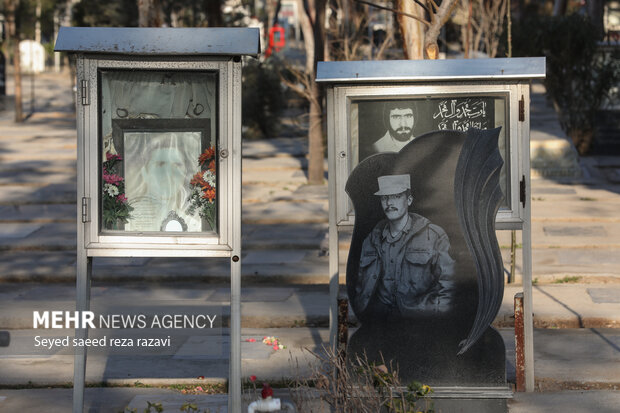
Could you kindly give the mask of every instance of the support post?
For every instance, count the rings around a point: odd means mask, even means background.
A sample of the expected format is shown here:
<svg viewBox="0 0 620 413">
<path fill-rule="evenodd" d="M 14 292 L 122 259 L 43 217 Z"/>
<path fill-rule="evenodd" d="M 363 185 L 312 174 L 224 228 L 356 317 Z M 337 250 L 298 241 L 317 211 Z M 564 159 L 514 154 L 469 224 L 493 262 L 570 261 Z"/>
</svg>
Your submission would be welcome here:
<svg viewBox="0 0 620 413">
<path fill-rule="evenodd" d="M 78 250 L 76 284 L 76 310 L 80 312 L 90 310 L 90 290 L 92 271 L 92 258 L 86 256 L 86 250 L 79 245 Z M 87 354 L 87 346 L 75 347 L 74 366 L 73 395 L 73 413 L 82 413 L 84 405 L 85 378 Z M 75 338 L 80 339 L 84 339 L 88 338 L 88 327 L 75 329 Z"/>
<path fill-rule="evenodd" d="M 234 191 L 231 195 L 232 215 L 232 222 L 237 224 L 233 226 L 232 234 L 230 272 L 231 276 L 230 317 L 230 348 L 228 394 L 228 412 L 241 412 L 241 398 L 242 394 L 241 383 L 241 247 L 241 216 L 242 204 L 241 191 Z M 233 156 L 232 159 L 237 159 L 241 163 L 241 111 L 241 58 L 235 57 L 228 64 L 230 72 L 228 90 L 232 90 L 233 100 L 229 99 L 229 113 L 233 116 L 229 116 L 228 125 L 233 136 L 238 138 L 233 140 L 231 153 L 240 155 L 237 157 Z M 242 188 L 241 166 L 233 165 L 231 178 L 233 187 Z"/>
<path fill-rule="evenodd" d="M 516 391 L 521 392 L 525 391 L 525 367 L 524 344 L 524 331 L 523 308 L 523 292 L 519 292 L 514 297 L 514 312 L 515 344 L 515 362 L 516 384 Z"/>
<path fill-rule="evenodd" d="M 334 111 L 327 111 L 328 147 L 328 169 L 330 175 L 328 180 L 329 214 L 329 289 L 330 296 L 329 305 L 329 320 L 330 326 L 329 337 L 331 350 L 337 352 L 338 322 L 339 268 L 339 237 L 337 225 L 337 201 L 336 178 L 335 134 L 334 130 L 335 126 Z M 333 107 L 334 102 L 333 89 L 328 88 L 326 92 L 327 107 Z"/>
<path fill-rule="evenodd" d="M 529 133 L 530 129 L 529 104 L 529 86 L 522 85 L 522 95 L 528 103 L 525 107 L 528 107 L 524 122 L 520 122 L 523 128 L 522 136 L 524 136 L 522 154 L 523 177 L 525 182 L 523 205 L 522 253 L 522 271 L 524 326 L 524 352 L 525 374 L 525 392 L 534 392 L 535 379 L 534 366 L 533 307 L 532 276 L 532 241 L 531 218 L 531 194 L 530 159 L 530 138 Z"/>
</svg>

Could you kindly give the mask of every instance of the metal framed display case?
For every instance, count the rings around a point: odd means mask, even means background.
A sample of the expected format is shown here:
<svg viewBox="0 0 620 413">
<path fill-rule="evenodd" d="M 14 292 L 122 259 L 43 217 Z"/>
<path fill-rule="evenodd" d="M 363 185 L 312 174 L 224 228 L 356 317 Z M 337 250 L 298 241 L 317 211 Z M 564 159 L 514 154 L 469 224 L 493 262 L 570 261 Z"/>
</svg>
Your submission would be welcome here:
<svg viewBox="0 0 620 413">
<path fill-rule="evenodd" d="M 514 58 L 510 59 L 478 59 L 456 60 L 324 62 L 319 62 L 316 80 L 327 87 L 330 224 L 330 282 L 331 300 L 330 307 L 332 344 L 336 333 L 337 298 L 340 268 L 338 249 L 339 233 L 354 225 L 355 218 L 352 203 L 345 191 L 345 185 L 353 168 L 361 161 L 374 153 L 400 150 L 404 145 L 422 134 L 436 130 L 466 130 L 472 127 L 487 129 L 501 127 L 498 146 L 504 162 L 500 177 L 500 185 L 505 195 L 496 218 L 496 229 L 523 230 L 523 272 L 526 333 L 526 380 L 528 389 L 533 389 L 532 311 L 531 302 L 531 247 L 529 190 L 530 184 L 529 131 L 530 81 L 545 77 L 545 58 Z"/>
<path fill-rule="evenodd" d="M 92 257 L 229 257 L 231 261 L 231 344 L 229 411 L 240 410 L 240 326 L 241 162 L 241 56 L 256 56 L 260 51 L 258 29 L 69 28 L 64 26 L 59 33 L 55 50 L 75 53 L 77 68 L 78 191 L 78 246 L 77 283 L 78 311 L 88 310 Z M 82 411 L 86 354 L 76 354 L 74 398 L 74 411 Z M 76 330 L 76 336 L 87 336 L 87 329 Z"/>
</svg>

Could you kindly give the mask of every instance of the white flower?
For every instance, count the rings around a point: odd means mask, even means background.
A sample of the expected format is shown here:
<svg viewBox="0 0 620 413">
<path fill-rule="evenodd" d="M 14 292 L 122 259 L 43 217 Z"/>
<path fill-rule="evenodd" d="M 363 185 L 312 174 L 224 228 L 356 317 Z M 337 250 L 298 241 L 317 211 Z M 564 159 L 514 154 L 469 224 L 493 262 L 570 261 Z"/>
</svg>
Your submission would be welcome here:
<svg viewBox="0 0 620 413">
<path fill-rule="evenodd" d="M 106 183 L 104 186 L 104 191 L 108 193 L 111 197 L 114 197 L 118 195 L 119 193 L 118 187 L 114 185 Z"/>
<path fill-rule="evenodd" d="M 203 175 L 203 179 L 213 187 L 215 187 L 215 175 L 212 171 L 208 170 L 206 171 L 205 171 Z"/>
</svg>

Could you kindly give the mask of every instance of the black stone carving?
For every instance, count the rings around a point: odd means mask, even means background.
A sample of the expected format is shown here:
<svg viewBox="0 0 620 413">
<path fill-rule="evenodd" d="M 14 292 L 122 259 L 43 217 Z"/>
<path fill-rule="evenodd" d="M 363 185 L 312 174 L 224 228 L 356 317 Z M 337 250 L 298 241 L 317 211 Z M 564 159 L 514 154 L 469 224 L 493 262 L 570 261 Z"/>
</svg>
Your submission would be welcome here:
<svg viewBox="0 0 620 413">
<path fill-rule="evenodd" d="M 499 130 L 471 130 L 467 132 L 435 131 L 418 137 L 397 153 L 381 153 L 365 158 L 350 174 L 346 188 L 355 208 L 355 224 L 347 264 L 347 291 L 352 308 L 362 325 L 351 337 L 347 354 L 349 358 L 365 353 L 371 361 L 387 360 L 397 363 L 403 380 L 420 380 L 433 385 L 493 386 L 505 384 L 505 348 L 500 336 L 490 325 L 498 310 L 503 296 L 503 274 L 501 257 L 494 230 L 495 215 L 502 197 L 498 177 L 502 162 L 497 146 Z M 440 237 L 443 231 L 449 241 L 449 256 L 454 262 L 454 272 L 432 274 L 439 279 L 433 288 L 440 293 L 441 305 L 421 294 L 420 305 L 408 310 L 381 305 L 368 305 L 370 297 L 361 297 L 362 292 L 376 294 L 377 289 L 359 288 L 363 283 L 360 275 L 385 277 L 382 264 L 375 265 L 380 271 L 365 271 L 373 258 L 364 242 L 374 232 L 375 254 L 384 258 L 376 233 L 385 227 L 386 216 L 379 196 L 373 195 L 379 190 L 378 177 L 388 175 L 409 175 L 413 199 L 409 212 L 412 222 L 418 222 L 419 217 L 427 219 L 432 225 L 418 224 L 417 228 L 426 228 L 430 242 L 433 236 Z M 391 255 L 397 260 L 409 259 L 412 265 L 431 265 L 439 260 L 432 247 L 405 244 L 402 254 Z M 413 271 L 407 278 L 400 275 L 394 278 L 415 284 L 417 270 L 409 266 L 396 267 L 400 272 Z M 389 289 L 390 283 L 384 281 L 383 286 Z"/>
<path fill-rule="evenodd" d="M 502 259 L 495 231 L 495 218 L 503 195 L 499 183 L 499 175 L 503 162 L 497 144 L 499 128 L 489 131 L 474 129 L 469 130 L 457 164 L 454 189 L 455 203 L 467 245 L 475 259 L 476 269 L 478 276 L 478 304 L 475 322 L 467 338 L 461 344 L 460 355 L 468 350 L 491 324 L 498 312 L 502 301 L 504 284 Z"/>
</svg>

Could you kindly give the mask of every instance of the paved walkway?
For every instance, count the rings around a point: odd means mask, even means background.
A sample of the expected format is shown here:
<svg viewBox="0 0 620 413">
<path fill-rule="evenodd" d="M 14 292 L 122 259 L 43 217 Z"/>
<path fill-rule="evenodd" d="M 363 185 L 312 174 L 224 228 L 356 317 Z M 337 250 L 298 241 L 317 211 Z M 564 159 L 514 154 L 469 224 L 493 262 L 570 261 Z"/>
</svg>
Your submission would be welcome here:
<svg viewBox="0 0 620 413">
<path fill-rule="evenodd" d="M 537 383 L 545 393 L 516 396 L 510 411 L 616 411 L 620 381 L 620 203 L 620 159 L 582 158 L 577 176 L 570 161 L 544 174 L 532 181 L 534 303 L 536 373 Z M 0 329 L 10 332 L 11 346 L 0 333 L 0 386 L 62 385 L 72 379 L 72 357 L 59 354 L 16 358 L 14 350 L 22 337 L 32 336 L 32 308 L 74 309 L 76 206 L 75 178 L 76 138 L 69 77 L 46 74 L 37 79 L 37 112 L 21 125 L 13 124 L 11 112 L 0 112 L 0 308 Z M 242 313 L 245 338 L 277 335 L 300 358 L 304 347 L 316 348 L 326 340 L 327 310 L 327 187 L 306 185 L 306 144 L 304 138 L 280 138 L 243 143 L 243 270 Z M 158 300 L 179 300 L 185 303 L 217 303 L 225 320 L 227 316 L 228 265 L 225 261 L 193 259 L 94 259 L 93 303 L 122 300 L 141 303 Z M 173 362 L 138 359 L 131 361 L 125 356 L 89 361 L 88 380 L 93 383 L 127 384 L 160 378 L 200 385 L 199 375 L 218 380 L 227 377 L 226 342 L 220 342 L 223 356 L 200 362 L 169 357 Z M 59 411 L 68 411 L 70 391 L 62 389 L 25 390 L 0 390 L 0 411 L 36 411 L 34 406 L 57 404 Z M 266 379 L 279 379 L 289 373 L 288 352 L 276 352 L 259 343 L 243 342 L 245 375 L 258 372 Z M 86 399 L 95 406 L 119 408 L 146 400 L 168 390 L 131 388 L 88 390 Z M 533 106 L 532 137 L 535 143 L 565 139 L 544 102 L 538 97 Z M 504 301 L 495 322 L 506 342 L 509 374 L 513 374 L 512 299 L 521 288 L 518 283 L 506 286 Z M 509 231 L 498 232 L 506 266 L 509 261 Z M 520 252 L 518 248 L 516 280 L 520 280 Z M 579 392 L 589 388 L 602 391 Z"/>
</svg>

